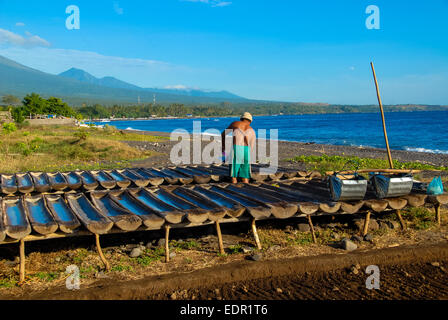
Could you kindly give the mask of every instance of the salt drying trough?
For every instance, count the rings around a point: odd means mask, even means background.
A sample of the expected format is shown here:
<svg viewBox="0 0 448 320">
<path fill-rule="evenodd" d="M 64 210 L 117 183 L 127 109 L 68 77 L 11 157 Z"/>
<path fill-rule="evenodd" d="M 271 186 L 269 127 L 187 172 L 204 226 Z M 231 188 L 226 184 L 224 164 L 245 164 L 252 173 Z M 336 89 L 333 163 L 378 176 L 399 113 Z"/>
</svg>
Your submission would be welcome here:
<svg viewBox="0 0 448 320">
<path fill-rule="evenodd" d="M 95 234 L 98 252 L 106 267 L 110 267 L 101 250 L 99 236 L 104 234 L 165 229 L 167 240 L 170 229 L 210 224 L 215 224 L 219 242 L 219 251 L 224 253 L 220 228 L 220 223 L 250 221 L 257 246 L 261 248 L 256 229 L 255 221 L 265 219 L 284 219 L 294 217 L 307 217 L 314 240 L 315 237 L 311 216 L 323 214 L 353 214 L 361 211 L 366 212 L 364 231 L 366 233 L 371 212 L 395 210 L 401 222 L 400 210 L 408 206 L 421 206 L 428 202 L 434 206 L 437 220 L 440 224 L 440 205 L 448 203 L 448 194 L 428 196 L 424 186 L 405 175 L 400 177 L 372 174 L 370 187 L 360 179 L 349 179 L 346 185 L 335 175 L 324 179 L 316 172 L 298 172 L 282 168 L 269 174 L 259 174 L 260 166 L 254 166 L 254 178 L 251 184 L 231 184 L 223 182 L 228 173 L 226 165 L 199 166 L 91 171 L 80 171 L 64 173 L 26 173 L 1 175 L 1 198 L 0 243 L 20 242 L 20 272 L 22 281 L 25 273 L 24 244 L 28 241 Z M 166 262 L 169 258 L 168 240 L 166 241 Z"/>
</svg>

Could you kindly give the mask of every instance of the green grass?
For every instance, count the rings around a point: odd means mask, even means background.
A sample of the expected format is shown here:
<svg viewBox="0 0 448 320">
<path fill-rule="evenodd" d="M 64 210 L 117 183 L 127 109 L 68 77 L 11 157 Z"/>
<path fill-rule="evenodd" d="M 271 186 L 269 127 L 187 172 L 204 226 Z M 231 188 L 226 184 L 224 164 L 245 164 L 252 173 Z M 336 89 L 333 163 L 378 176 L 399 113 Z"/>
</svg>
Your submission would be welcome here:
<svg viewBox="0 0 448 320">
<path fill-rule="evenodd" d="M 237 254 L 242 252 L 242 245 L 238 244 L 237 245 L 233 245 L 228 247 L 228 253 L 231 254 Z"/>
<path fill-rule="evenodd" d="M 185 241 L 179 242 L 175 240 L 171 240 L 169 244 L 171 248 L 182 250 L 190 250 L 201 247 L 200 246 L 199 243 L 193 240 L 189 241 Z"/>
<path fill-rule="evenodd" d="M 114 265 L 111 269 L 111 271 L 120 272 L 126 271 L 130 272 L 134 271 L 133 267 L 128 265 L 117 264 L 119 265 Z"/>
<path fill-rule="evenodd" d="M 411 227 L 420 230 L 425 230 L 430 228 L 435 225 L 434 215 L 431 211 L 426 208 L 422 207 L 414 207 L 412 208 L 407 208 L 402 211 L 402 215 L 405 220 L 410 221 Z"/>
<path fill-rule="evenodd" d="M 0 132 L 0 165 L 2 172 L 9 173 L 32 171 L 68 171 L 77 169 L 84 170 L 109 169 L 122 168 L 130 165 L 131 161 L 144 159 L 154 154 L 154 152 L 138 150 L 121 141 L 165 141 L 167 138 L 133 133 L 123 133 L 115 129 L 104 129 L 48 126 L 40 127 L 23 127 L 11 132 Z"/>
<path fill-rule="evenodd" d="M 0 279 L 0 288 L 11 288 L 16 286 L 18 282 L 14 278 L 10 277 L 8 278 Z"/>
<path fill-rule="evenodd" d="M 308 245 L 312 243 L 313 243 L 311 233 L 305 233 L 299 232 L 293 237 L 291 236 L 287 238 L 289 244 L 292 245 Z"/>
<path fill-rule="evenodd" d="M 92 266 L 88 266 L 86 267 L 82 267 L 79 269 L 80 273 L 80 278 L 84 279 L 87 278 L 95 273 L 98 270 L 94 267 Z"/>
<path fill-rule="evenodd" d="M 289 246 L 290 245 L 308 245 L 313 243 L 312 236 L 310 232 L 297 232 L 294 236 L 290 236 L 287 238 Z M 330 243 L 335 242 L 334 238 L 332 238 L 333 231 L 329 229 L 323 229 L 323 230 L 315 232 L 316 236 L 317 243 L 320 244 L 326 244 Z"/>
<path fill-rule="evenodd" d="M 318 171 L 324 173 L 327 171 L 338 171 L 342 170 L 348 161 L 353 161 L 359 163 L 359 169 L 384 169 L 389 168 L 389 162 L 385 159 L 380 159 L 362 158 L 350 156 L 330 156 L 326 155 L 318 156 L 309 156 L 301 155 L 286 160 L 286 161 L 301 162 L 309 165 L 309 169 Z M 401 162 L 393 159 L 394 169 L 433 170 L 448 171 L 448 167 L 442 167 L 434 166 L 417 162 Z M 352 170 L 356 169 L 353 164 L 347 164 L 344 170 Z"/>
<path fill-rule="evenodd" d="M 55 280 L 59 278 L 60 274 L 56 272 L 38 272 L 32 275 L 32 277 L 34 277 L 44 281 L 50 282 Z"/>
<path fill-rule="evenodd" d="M 147 266 L 151 264 L 153 262 L 161 260 L 164 256 L 165 252 L 164 248 L 157 248 L 153 249 L 146 249 L 142 255 L 136 258 L 131 258 L 131 261 L 133 261 L 138 264 L 142 266 Z"/>
<path fill-rule="evenodd" d="M 72 258 L 74 263 L 77 264 L 81 264 L 85 258 L 89 255 L 89 251 L 87 249 L 83 248 L 79 249 L 74 257 Z"/>
</svg>

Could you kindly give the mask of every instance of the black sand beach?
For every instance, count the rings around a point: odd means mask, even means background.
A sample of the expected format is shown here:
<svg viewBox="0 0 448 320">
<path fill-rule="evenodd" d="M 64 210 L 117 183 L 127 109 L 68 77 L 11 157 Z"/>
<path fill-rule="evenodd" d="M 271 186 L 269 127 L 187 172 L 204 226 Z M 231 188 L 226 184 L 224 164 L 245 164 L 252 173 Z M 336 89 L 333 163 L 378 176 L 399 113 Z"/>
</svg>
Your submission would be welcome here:
<svg viewBox="0 0 448 320">
<path fill-rule="evenodd" d="M 320 144 L 316 144 L 312 142 L 306 143 L 283 141 L 278 141 L 279 161 L 279 165 L 291 167 L 300 167 L 304 164 L 294 163 L 286 160 L 296 156 L 305 155 L 305 156 L 314 155 L 319 156 L 324 155 L 354 156 L 363 158 L 386 159 L 387 157 L 386 149 L 346 146 Z M 158 155 L 136 163 L 155 166 L 160 165 L 167 165 L 171 164 L 169 156 L 172 146 L 178 142 L 167 141 L 156 143 L 129 141 L 128 144 L 141 149 L 150 150 L 159 153 Z M 397 150 L 391 150 L 392 158 L 402 162 L 417 162 L 437 166 L 448 166 L 448 154 L 442 154 Z M 145 134 L 168 137 L 171 133 L 161 132 L 139 131 L 131 131 Z M 208 145 L 206 141 L 203 141 L 202 146 Z"/>
</svg>

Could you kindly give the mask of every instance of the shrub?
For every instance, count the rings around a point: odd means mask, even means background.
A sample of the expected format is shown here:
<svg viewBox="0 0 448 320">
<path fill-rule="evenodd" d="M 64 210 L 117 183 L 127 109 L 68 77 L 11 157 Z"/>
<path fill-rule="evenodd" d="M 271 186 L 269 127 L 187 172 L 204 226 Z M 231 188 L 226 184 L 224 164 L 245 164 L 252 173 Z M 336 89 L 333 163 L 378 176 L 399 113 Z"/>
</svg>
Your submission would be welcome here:
<svg viewBox="0 0 448 320">
<path fill-rule="evenodd" d="M 5 123 L 2 125 L 3 131 L 5 134 L 9 134 L 17 130 L 17 128 L 15 124 L 11 122 L 12 123 Z"/>
<path fill-rule="evenodd" d="M 83 141 L 87 140 L 88 137 L 90 133 L 84 130 L 80 130 L 78 131 L 73 134 L 74 136 L 75 137 L 79 139 L 79 141 Z"/>
<path fill-rule="evenodd" d="M 35 142 L 32 141 L 30 144 L 28 144 L 21 142 L 17 143 L 16 146 L 20 153 L 21 153 L 25 156 L 29 156 L 30 154 L 34 153 L 39 149 L 39 145 Z"/>
</svg>

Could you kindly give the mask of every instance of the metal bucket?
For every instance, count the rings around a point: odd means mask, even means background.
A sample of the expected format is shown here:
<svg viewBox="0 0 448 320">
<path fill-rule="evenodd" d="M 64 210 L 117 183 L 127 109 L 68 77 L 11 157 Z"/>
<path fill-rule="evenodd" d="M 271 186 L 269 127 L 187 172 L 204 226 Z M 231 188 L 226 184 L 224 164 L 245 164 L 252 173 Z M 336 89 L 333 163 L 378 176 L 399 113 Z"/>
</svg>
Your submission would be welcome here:
<svg viewBox="0 0 448 320">
<path fill-rule="evenodd" d="M 401 175 L 385 176 L 381 174 L 370 174 L 370 179 L 372 183 L 376 196 L 380 199 L 390 197 L 396 197 L 406 195 L 410 193 L 412 189 L 413 183 L 413 177 L 410 175 Z"/>
<path fill-rule="evenodd" d="M 334 175 L 329 178 L 329 185 L 331 197 L 333 201 L 354 200 L 360 200 L 364 198 L 367 190 L 367 181 L 363 176 L 358 176 L 352 179 L 340 179 Z"/>
</svg>

